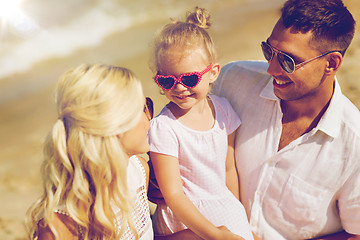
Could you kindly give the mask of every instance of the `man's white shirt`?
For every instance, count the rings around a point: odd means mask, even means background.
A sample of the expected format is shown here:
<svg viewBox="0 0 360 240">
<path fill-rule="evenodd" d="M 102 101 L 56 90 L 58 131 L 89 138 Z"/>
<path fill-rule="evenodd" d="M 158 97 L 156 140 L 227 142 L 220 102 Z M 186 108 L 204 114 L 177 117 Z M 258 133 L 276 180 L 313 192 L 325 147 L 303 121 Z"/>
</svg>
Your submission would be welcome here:
<svg viewBox="0 0 360 240">
<path fill-rule="evenodd" d="M 261 61 L 241 61 L 230 63 L 224 66 L 218 79 L 213 89 L 214 93 L 227 98 L 239 115 L 242 122 L 237 134 L 235 150 L 236 160 L 240 183 L 241 200 L 246 210 L 253 231 L 263 239 L 305 239 L 340 231 L 344 229 L 349 233 L 360 234 L 360 111 L 342 94 L 339 84 L 335 80 L 335 90 L 328 108 L 316 127 L 279 151 L 278 147 L 282 129 L 282 114 L 280 106 L 280 101 L 273 92 L 272 77 L 266 73 L 268 63 Z"/>
</svg>

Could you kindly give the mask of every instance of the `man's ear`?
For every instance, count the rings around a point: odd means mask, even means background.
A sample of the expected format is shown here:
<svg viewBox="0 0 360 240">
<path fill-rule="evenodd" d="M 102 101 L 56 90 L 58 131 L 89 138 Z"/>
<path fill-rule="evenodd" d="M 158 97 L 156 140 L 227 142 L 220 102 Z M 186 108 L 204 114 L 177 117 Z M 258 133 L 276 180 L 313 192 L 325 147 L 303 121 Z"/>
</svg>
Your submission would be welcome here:
<svg viewBox="0 0 360 240">
<path fill-rule="evenodd" d="M 331 74 L 335 74 L 339 69 L 341 65 L 343 58 L 342 54 L 339 52 L 332 52 L 334 53 L 330 53 L 327 58 L 327 65 L 325 71 L 325 73 L 331 75 Z"/>
<path fill-rule="evenodd" d="M 216 63 L 212 64 L 212 67 L 209 72 L 211 74 L 210 77 L 210 83 L 211 83 L 215 82 L 220 72 L 220 64 Z"/>
</svg>

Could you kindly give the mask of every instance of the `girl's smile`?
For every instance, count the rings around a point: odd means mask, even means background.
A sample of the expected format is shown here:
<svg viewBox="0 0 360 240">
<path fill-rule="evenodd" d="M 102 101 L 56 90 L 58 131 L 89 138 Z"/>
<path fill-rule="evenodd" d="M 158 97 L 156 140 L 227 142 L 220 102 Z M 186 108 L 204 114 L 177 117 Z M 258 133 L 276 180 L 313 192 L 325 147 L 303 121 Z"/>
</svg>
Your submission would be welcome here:
<svg viewBox="0 0 360 240">
<path fill-rule="evenodd" d="M 193 92 L 192 94 L 184 95 L 175 95 L 173 96 L 179 99 L 186 99 L 194 96 L 195 95 Z"/>
<path fill-rule="evenodd" d="M 213 74 L 214 68 L 218 70 L 217 65 L 218 64 L 210 65 L 204 61 L 205 55 L 202 48 L 196 49 L 189 51 L 188 55 L 179 55 L 178 53 L 183 51 L 176 48 L 170 48 L 163 54 L 159 60 L 161 67 L 161 75 L 167 76 L 171 75 L 177 78 L 183 75 L 194 72 L 201 73 L 201 78 L 195 87 L 187 87 L 177 81 L 174 86 L 168 90 L 163 89 L 166 97 L 172 102 L 177 105 L 179 110 L 187 112 L 193 108 L 203 107 L 205 104 L 199 104 L 205 101 L 210 89 L 210 84 L 216 80 L 217 74 Z"/>
</svg>

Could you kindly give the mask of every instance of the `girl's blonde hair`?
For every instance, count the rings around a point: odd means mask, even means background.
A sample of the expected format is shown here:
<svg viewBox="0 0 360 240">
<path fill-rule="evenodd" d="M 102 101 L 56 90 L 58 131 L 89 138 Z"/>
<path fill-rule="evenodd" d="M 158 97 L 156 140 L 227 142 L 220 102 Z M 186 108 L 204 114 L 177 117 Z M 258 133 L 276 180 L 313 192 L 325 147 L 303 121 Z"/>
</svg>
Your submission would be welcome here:
<svg viewBox="0 0 360 240">
<path fill-rule="evenodd" d="M 52 223 L 55 210 L 60 206 L 64 206 L 69 216 L 82 230 L 84 239 L 112 239 L 123 232 L 128 224 L 137 238 L 130 216 L 132 206 L 128 199 L 127 180 L 126 171 L 129 157 L 121 144 L 121 138 L 122 134 L 133 128 L 140 120 L 144 104 L 144 99 L 141 84 L 130 70 L 119 67 L 104 65 L 82 65 L 65 73 L 59 80 L 56 91 L 56 98 L 58 118 L 46 140 L 44 148 L 44 160 L 41 170 L 44 191 L 42 196 L 28 211 L 28 219 L 27 223 L 30 239 L 35 238 L 40 218 L 44 227 L 49 226 L 55 237 L 59 236 Z M 113 204 L 120 208 L 123 220 L 121 226 L 115 226 L 115 217 L 111 205 Z"/>
<path fill-rule="evenodd" d="M 175 21 L 164 26 L 164 27 L 155 39 L 154 46 L 153 59 L 151 63 L 151 67 L 155 74 L 161 68 L 159 59 L 166 53 L 166 51 L 174 47 L 182 50 L 184 55 L 197 48 L 203 48 L 207 64 L 214 63 L 216 62 L 216 50 L 212 40 L 206 29 L 208 29 L 211 25 L 209 12 L 203 8 L 195 7 L 194 12 L 187 12 L 187 17 L 185 22 L 179 21 Z"/>
</svg>

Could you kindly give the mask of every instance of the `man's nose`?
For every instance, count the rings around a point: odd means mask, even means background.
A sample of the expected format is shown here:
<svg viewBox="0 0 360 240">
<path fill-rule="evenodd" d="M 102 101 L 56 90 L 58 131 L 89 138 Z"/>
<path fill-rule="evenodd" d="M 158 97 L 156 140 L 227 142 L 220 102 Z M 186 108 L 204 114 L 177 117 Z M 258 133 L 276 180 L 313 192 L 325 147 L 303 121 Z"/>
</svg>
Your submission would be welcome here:
<svg viewBox="0 0 360 240">
<path fill-rule="evenodd" d="M 283 70 L 278 60 L 278 55 L 275 51 L 273 58 L 269 61 L 268 62 L 269 66 L 267 70 L 267 73 L 272 76 L 275 76 L 283 73 Z"/>
</svg>

